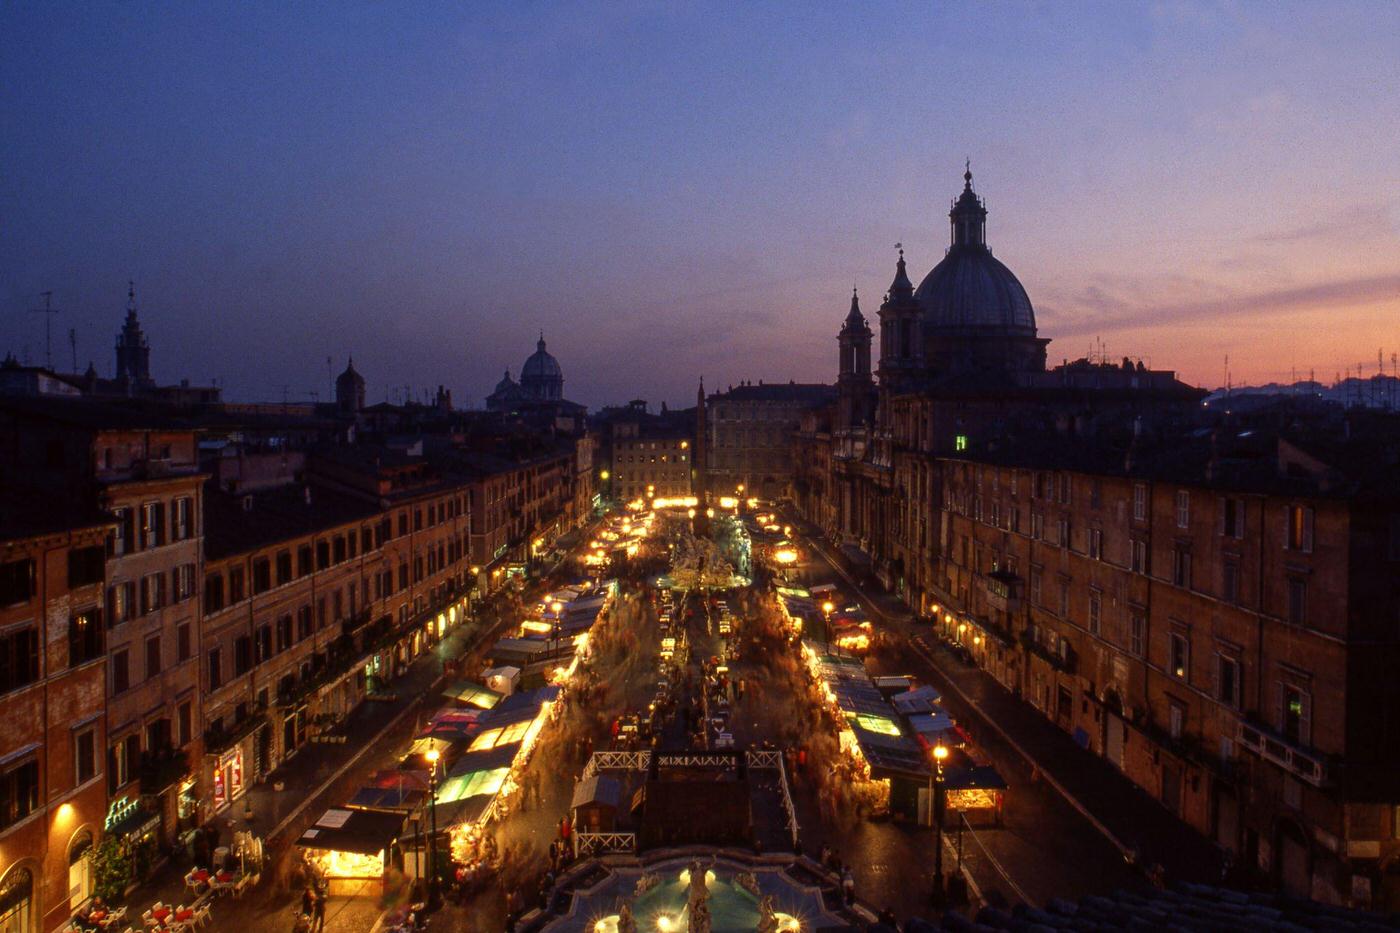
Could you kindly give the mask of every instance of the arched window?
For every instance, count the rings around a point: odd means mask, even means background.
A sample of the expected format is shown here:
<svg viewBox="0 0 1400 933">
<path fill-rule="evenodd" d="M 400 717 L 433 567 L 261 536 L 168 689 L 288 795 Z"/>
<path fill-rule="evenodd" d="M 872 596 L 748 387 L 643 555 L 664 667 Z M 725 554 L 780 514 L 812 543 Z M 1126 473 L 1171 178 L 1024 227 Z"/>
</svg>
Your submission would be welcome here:
<svg viewBox="0 0 1400 933">
<path fill-rule="evenodd" d="M 93 845 L 93 836 L 88 830 L 82 830 L 75 836 L 69 851 L 68 894 L 71 909 L 76 909 L 92 895 L 92 862 L 88 856 Z"/>
<path fill-rule="evenodd" d="M 0 884 L 0 930 L 4 933 L 30 933 L 33 928 L 33 909 L 32 905 L 33 877 L 29 870 L 21 868 L 10 873 Z"/>
</svg>

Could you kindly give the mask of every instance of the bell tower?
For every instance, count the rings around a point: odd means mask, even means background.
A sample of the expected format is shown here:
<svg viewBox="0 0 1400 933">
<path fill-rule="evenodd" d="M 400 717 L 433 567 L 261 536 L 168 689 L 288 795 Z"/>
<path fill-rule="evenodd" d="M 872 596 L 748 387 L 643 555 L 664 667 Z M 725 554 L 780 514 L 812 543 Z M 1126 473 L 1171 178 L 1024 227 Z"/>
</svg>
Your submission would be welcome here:
<svg viewBox="0 0 1400 933">
<path fill-rule="evenodd" d="M 874 390 L 871 369 L 871 352 L 872 332 L 859 308 L 858 294 L 853 290 L 849 312 L 837 337 L 839 354 L 837 429 L 844 429 L 867 423 L 873 414 Z"/>
</svg>

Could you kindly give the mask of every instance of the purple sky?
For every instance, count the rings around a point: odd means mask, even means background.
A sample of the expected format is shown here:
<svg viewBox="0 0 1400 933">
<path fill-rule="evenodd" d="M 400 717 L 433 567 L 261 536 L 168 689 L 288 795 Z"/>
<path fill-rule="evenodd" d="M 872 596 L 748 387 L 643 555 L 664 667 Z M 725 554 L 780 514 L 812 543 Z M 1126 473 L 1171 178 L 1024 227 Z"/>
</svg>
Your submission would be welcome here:
<svg viewBox="0 0 1400 933">
<path fill-rule="evenodd" d="M 1053 361 L 1082 356 L 1099 337 L 1111 356 L 1140 355 L 1206 385 L 1222 382 L 1226 354 L 1236 382 L 1334 372 L 1400 350 L 1400 5 L 1391 3 L 827 4 L 160 4 L 5 4 L 0 13 L 0 347 L 43 361 L 38 291 L 55 291 L 55 363 L 69 368 L 68 328 L 77 329 L 79 364 L 110 375 L 128 278 L 135 278 L 157 379 L 218 380 L 235 400 L 325 397 L 327 355 L 338 372 L 352 353 L 373 401 L 444 382 L 460 403 L 479 405 L 506 367 L 516 374 L 541 328 L 564 369 L 567 396 L 595 407 L 637 396 L 688 404 L 701 373 L 711 388 L 744 379 L 834 379 L 836 333 L 855 282 L 872 317 L 903 241 L 916 282 L 941 257 L 965 155 L 989 208 L 989 243 L 1027 286 Z"/>
</svg>

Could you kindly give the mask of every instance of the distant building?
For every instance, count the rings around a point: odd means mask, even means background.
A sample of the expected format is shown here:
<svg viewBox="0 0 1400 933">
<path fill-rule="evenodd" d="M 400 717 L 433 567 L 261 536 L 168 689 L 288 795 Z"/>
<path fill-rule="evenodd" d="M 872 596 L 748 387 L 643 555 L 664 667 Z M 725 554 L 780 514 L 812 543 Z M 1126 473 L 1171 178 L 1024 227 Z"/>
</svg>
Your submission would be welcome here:
<svg viewBox="0 0 1400 933">
<path fill-rule="evenodd" d="M 648 413 L 644 400 L 634 400 L 626 408 L 611 410 L 599 417 L 609 476 L 603 487 L 607 496 L 617 501 L 630 501 L 637 499 L 687 497 L 695 494 L 692 479 L 694 460 L 694 420 L 692 410 L 664 411 L 660 414 Z"/>
<path fill-rule="evenodd" d="M 773 498 L 783 495 L 793 476 L 793 437 L 805 410 L 831 403 L 837 395 L 833 387 L 823 384 L 765 383 L 761 380 L 711 394 L 705 401 L 704 421 L 709 435 L 705 438 L 707 491 L 713 496 L 733 495 L 743 485 L 745 495 Z"/>
</svg>

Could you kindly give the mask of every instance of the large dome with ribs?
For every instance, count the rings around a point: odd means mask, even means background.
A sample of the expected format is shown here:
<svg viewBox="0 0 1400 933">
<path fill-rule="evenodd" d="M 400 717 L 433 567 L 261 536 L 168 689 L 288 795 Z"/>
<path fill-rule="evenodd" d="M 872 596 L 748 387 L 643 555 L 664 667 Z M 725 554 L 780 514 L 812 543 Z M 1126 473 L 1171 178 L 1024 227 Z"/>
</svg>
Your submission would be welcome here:
<svg viewBox="0 0 1400 933">
<path fill-rule="evenodd" d="M 1014 274 L 992 255 L 985 242 L 985 207 L 972 188 L 971 170 L 964 175 L 965 188 L 951 209 L 952 244 L 943 260 L 930 271 L 913 295 L 921 308 L 921 325 L 925 334 L 1001 335 L 1035 337 L 1036 329 L 1033 308 L 1026 291 Z"/>
</svg>

